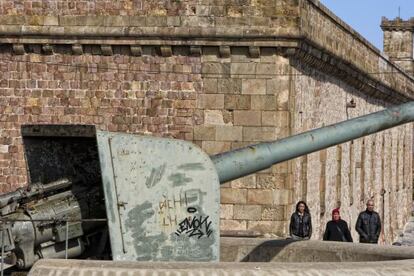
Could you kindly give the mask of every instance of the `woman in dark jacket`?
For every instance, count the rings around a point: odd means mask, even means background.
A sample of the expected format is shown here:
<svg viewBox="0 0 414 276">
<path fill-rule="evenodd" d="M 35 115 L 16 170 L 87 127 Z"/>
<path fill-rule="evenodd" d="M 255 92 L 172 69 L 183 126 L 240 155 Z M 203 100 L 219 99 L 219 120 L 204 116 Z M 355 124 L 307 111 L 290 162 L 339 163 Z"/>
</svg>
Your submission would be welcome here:
<svg viewBox="0 0 414 276">
<path fill-rule="evenodd" d="M 312 232 L 312 226 L 310 213 L 308 207 L 304 201 L 299 201 L 296 205 L 296 209 L 295 211 L 291 216 L 289 231 L 291 238 L 297 240 L 310 239 Z"/>
<path fill-rule="evenodd" d="M 353 242 L 353 240 L 347 224 L 346 221 L 342 220 L 340 216 L 339 208 L 337 208 L 332 211 L 332 220 L 327 223 L 325 232 L 323 238 L 323 240 L 331 241 L 352 242 Z"/>
</svg>

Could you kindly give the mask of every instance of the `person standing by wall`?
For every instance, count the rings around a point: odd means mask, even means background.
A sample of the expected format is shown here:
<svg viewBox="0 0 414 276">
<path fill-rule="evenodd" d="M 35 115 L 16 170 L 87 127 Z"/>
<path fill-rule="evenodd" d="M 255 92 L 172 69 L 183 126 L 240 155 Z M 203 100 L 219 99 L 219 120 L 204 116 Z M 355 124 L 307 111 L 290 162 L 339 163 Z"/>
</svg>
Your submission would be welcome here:
<svg viewBox="0 0 414 276">
<path fill-rule="evenodd" d="M 332 220 L 327 223 L 325 232 L 322 240 L 331 241 L 352 242 L 353 242 L 353 240 L 350 232 L 348 226 L 347 222 L 341 219 L 340 214 L 339 208 L 337 208 L 332 211 Z"/>
<path fill-rule="evenodd" d="M 379 236 L 381 231 L 381 221 L 378 213 L 374 211 L 374 201 L 371 199 L 366 202 L 366 210 L 360 213 L 357 220 L 355 228 L 359 235 L 359 239 L 360 243 L 378 243 Z"/>
<path fill-rule="evenodd" d="M 311 217 L 310 212 L 308 207 L 304 201 L 299 201 L 296 205 L 296 210 L 291 216 L 289 231 L 291 238 L 295 240 L 303 240 L 310 239 L 312 232 L 312 228 Z"/>
</svg>

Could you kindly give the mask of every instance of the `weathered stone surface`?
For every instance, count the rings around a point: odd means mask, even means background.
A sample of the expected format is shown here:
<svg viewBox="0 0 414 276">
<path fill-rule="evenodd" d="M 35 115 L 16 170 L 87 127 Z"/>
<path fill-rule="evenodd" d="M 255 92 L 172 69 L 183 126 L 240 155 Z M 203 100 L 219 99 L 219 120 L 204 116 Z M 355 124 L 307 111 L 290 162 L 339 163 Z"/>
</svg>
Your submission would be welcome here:
<svg viewBox="0 0 414 276">
<path fill-rule="evenodd" d="M 266 189 L 278 189 L 285 188 L 287 185 L 287 174 L 277 173 L 278 174 L 274 174 L 264 173 L 266 174 L 261 173 L 257 174 L 257 178 L 256 182 L 257 188 Z"/>
<path fill-rule="evenodd" d="M 204 113 L 204 124 L 207 125 L 231 125 L 231 119 L 229 123 L 229 121 L 227 117 L 227 115 L 225 111 L 217 110 L 205 110 Z"/>
<path fill-rule="evenodd" d="M 240 78 L 224 78 L 222 79 L 218 79 L 218 91 L 219 93 L 234 94 L 241 94 L 242 83 L 242 79 Z"/>
<path fill-rule="evenodd" d="M 224 102 L 225 109 L 226 109 L 235 110 L 233 109 L 240 110 L 247 110 L 251 108 L 251 96 L 249 95 L 225 95 Z"/>
<path fill-rule="evenodd" d="M 242 94 L 266 94 L 266 80 L 264 79 L 243 79 L 242 82 Z"/>
<path fill-rule="evenodd" d="M 216 132 L 216 131 L 215 127 L 211 126 L 195 126 L 194 129 L 194 139 L 203 141 L 204 140 L 215 140 Z"/>
<path fill-rule="evenodd" d="M 223 219 L 233 219 L 233 206 L 235 205 L 229 204 L 221 204 L 220 207 L 220 218 Z"/>
<path fill-rule="evenodd" d="M 254 110 L 276 110 L 277 106 L 276 97 L 272 95 L 251 95 L 251 108 Z"/>
<path fill-rule="evenodd" d="M 231 69 L 230 71 L 233 76 L 241 78 L 247 77 L 251 75 L 255 75 L 256 69 L 256 63 L 245 63 L 247 62 L 239 63 L 233 63 L 235 62 L 231 63 Z"/>
<path fill-rule="evenodd" d="M 235 110 L 233 114 L 234 118 L 234 125 L 251 126 L 258 126 L 262 125 L 262 121 L 261 112 L 259 111 L 247 111 L 249 110 L 243 111 L 239 110 Z"/>
<path fill-rule="evenodd" d="M 220 220 L 220 229 L 223 230 L 228 230 L 239 231 L 246 230 L 247 228 L 247 222 L 242 220 Z"/>
<path fill-rule="evenodd" d="M 216 129 L 216 137 L 215 139 L 219 141 L 241 141 L 243 140 L 242 131 L 242 127 L 234 126 L 217 126 Z"/>
<path fill-rule="evenodd" d="M 203 94 L 202 96 L 201 94 L 197 106 L 202 109 L 223 109 L 224 107 L 224 95 L 222 94 Z"/>
<path fill-rule="evenodd" d="M 217 93 L 218 89 L 218 80 L 215 78 L 205 78 L 203 81 L 203 92 L 206 93 Z"/>
<path fill-rule="evenodd" d="M 263 207 L 262 210 L 262 220 L 273 221 L 283 221 L 286 219 L 285 214 L 285 208 L 284 204 L 279 206 L 267 207 Z"/>
<path fill-rule="evenodd" d="M 259 205 L 234 205 L 234 214 L 233 218 L 235 219 L 250 220 L 259 220 L 261 219 L 262 207 Z"/>
<path fill-rule="evenodd" d="M 276 129 L 273 127 L 243 127 L 243 140 L 246 141 L 255 141 L 253 142 L 260 141 L 271 141 L 276 139 Z"/>
<path fill-rule="evenodd" d="M 0 145 L 0 153 L 8 153 L 9 151 L 9 145 Z"/>
<path fill-rule="evenodd" d="M 242 189 L 241 189 L 221 188 L 220 193 L 221 191 L 221 203 L 224 204 L 245 204 L 247 200 L 247 191 L 248 190 Z"/>
<path fill-rule="evenodd" d="M 271 190 L 257 189 L 249 189 L 247 192 L 247 203 L 250 204 L 269 205 L 273 204 L 273 195 Z"/>
<path fill-rule="evenodd" d="M 201 148 L 208 154 L 211 155 L 217 154 L 223 152 L 229 151 L 231 147 L 231 143 L 227 142 L 209 141 L 203 141 L 202 144 Z"/>
<path fill-rule="evenodd" d="M 251 189 L 256 188 L 256 175 L 254 174 L 252 175 L 246 176 L 232 181 L 231 183 L 231 187 L 234 188 L 246 188 Z"/>
<path fill-rule="evenodd" d="M 285 205 L 292 204 L 292 194 L 290 190 L 282 189 L 276 189 L 272 191 L 273 200 L 273 204 L 281 205 Z"/>
<path fill-rule="evenodd" d="M 290 113 L 287 111 L 264 111 L 261 113 L 262 125 L 265 126 L 273 126 L 282 128 L 286 128 L 289 127 L 290 123 L 290 117 L 289 119 Z"/>
<path fill-rule="evenodd" d="M 275 234 L 281 237 L 286 235 L 285 224 L 284 222 L 280 221 L 249 221 L 247 226 L 247 230 L 252 230 L 257 231 L 261 233 L 270 233 Z"/>
</svg>

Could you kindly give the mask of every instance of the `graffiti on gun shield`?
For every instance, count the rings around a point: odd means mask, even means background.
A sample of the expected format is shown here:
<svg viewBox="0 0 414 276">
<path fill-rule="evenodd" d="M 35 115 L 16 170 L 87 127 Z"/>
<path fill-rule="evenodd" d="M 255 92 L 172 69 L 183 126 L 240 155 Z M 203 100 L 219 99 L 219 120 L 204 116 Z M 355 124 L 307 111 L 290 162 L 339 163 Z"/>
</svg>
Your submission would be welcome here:
<svg viewBox="0 0 414 276">
<path fill-rule="evenodd" d="M 203 237 L 210 237 L 213 231 L 211 228 L 211 221 L 209 220 L 209 216 L 204 216 L 200 215 L 200 216 L 195 215 L 191 216 L 191 215 L 182 220 L 178 225 L 178 228 L 175 233 L 178 236 L 185 235 L 189 237 L 196 237 L 199 239 Z M 197 212 L 197 209 L 193 207 L 188 207 L 187 209 L 188 213 L 193 214 Z"/>
</svg>

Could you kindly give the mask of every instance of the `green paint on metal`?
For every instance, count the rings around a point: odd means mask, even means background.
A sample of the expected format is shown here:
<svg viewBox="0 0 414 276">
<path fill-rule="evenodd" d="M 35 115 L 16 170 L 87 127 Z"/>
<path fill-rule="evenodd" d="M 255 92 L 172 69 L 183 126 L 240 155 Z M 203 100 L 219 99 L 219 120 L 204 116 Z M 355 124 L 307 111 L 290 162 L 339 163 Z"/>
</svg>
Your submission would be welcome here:
<svg viewBox="0 0 414 276">
<path fill-rule="evenodd" d="M 166 165 L 165 163 L 160 166 L 156 168 L 152 168 L 151 173 L 149 177 L 146 181 L 146 183 L 145 183 L 148 188 L 154 187 L 157 183 L 159 183 L 163 176 L 165 172 Z"/>
<path fill-rule="evenodd" d="M 187 184 L 192 182 L 193 180 L 192 178 L 186 177 L 187 176 L 183 173 L 176 173 L 169 176 L 168 179 L 169 180 L 173 183 L 173 187 L 184 186 Z"/>
<path fill-rule="evenodd" d="M 129 231 L 133 240 L 136 253 L 136 260 L 140 261 L 159 260 L 168 260 L 169 256 L 158 256 L 159 248 L 167 239 L 166 235 L 162 233 L 153 235 L 148 235 L 146 229 L 144 225 L 147 221 L 154 217 L 155 212 L 151 203 L 146 201 L 142 204 L 138 205 L 129 211 L 125 223 L 127 231 Z"/>
<path fill-rule="evenodd" d="M 186 163 L 188 164 L 184 164 L 177 167 L 178 169 L 183 170 L 205 170 L 205 166 L 201 163 Z"/>
<path fill-rule="evenodd" d="M 107 201 L 107 206 L 109 205 L 113 205 L 114 203 L 114 201 L 112 193 L 108 192 L 107 192 L 105 200 Z M 115 223 L 115 210 L 112 208 L 109 209 L 110 214 L 108 217 L 110 218 L 110 222 L 113 223 Z M 104 186 L 106 191 L 109 191 L 111 190 L 111 183 L 105 179 L 103 179 L 103 186 Z M 108 207 L 107 210 L 108 212 Z"/>
</svg>

